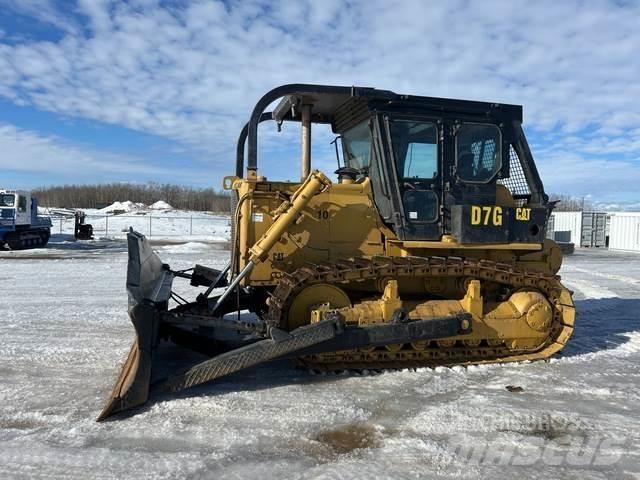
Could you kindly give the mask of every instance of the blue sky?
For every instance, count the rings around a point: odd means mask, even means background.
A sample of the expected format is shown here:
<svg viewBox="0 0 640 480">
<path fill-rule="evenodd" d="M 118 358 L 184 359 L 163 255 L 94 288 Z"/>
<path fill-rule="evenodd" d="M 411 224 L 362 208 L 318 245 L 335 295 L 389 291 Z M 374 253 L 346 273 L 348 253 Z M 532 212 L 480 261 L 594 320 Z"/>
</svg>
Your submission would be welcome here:
<svg viewBox="0 0 640 480">
<path fill-rule="evenodd" d="M 224 175 L 233 174 L 235 141 L 256 100 L 267 90 L 284 83 L 317 83 L 372 86 L 404 93 L 515 103 L 524 105 L 525 129 L 548 191 L 587 197 L 598 204 L 640 209 L 640 11 L 640 2 L 603 1 L 432 1 L 384 0 L 243 2 L 131 0 L 125 3 L 105 0 L 0 0 L 0 185 L 27 188 L 47 184 L 122 181 L 143 182 L 154 181 L 218 187 Z M 298 131 L 292 126 L 279 136 L 271 124 L 261 127 L 261 163 L 268 177 L 295 178 L 298 170 Z M 319 129 L 315 131 L 314 165 L 328 171 L 334 168 L 330 131 Z"/>
</svg>

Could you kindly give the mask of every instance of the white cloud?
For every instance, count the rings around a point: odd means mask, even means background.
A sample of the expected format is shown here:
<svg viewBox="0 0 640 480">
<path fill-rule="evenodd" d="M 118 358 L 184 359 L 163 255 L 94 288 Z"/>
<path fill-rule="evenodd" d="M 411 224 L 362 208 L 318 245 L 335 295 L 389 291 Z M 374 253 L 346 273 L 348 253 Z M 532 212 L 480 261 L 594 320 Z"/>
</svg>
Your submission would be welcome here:
<svg viewBox="0 0 640 480">
<path fill-rule="evenodd" d="M 549 192 L 561 193 L 569 191 L 576 196 L 590 196 L 594 199 L 610 202 L 619 197 L 620 192 L 636 192 L 640 183 L 640 169 L 638 165 L 627 161 L 596 159 L 586 160 L 579 155 L 567 152 L 559 151 L 545 156 L 545 161 L 540 164 L 540 174 L 544 181 L 545 189 Z"/>
<path fill-rule="evenodd" d="M 80 15 L 73 17 L 43 0 L 31 0 L 21 10 L 59 27 L 64 34 L 58 42 L 25 41 L 17 44 L 0 43 L 0 94 L 11 101 L 62 114 L 97 120 L 165 137 L 214 158 L 218 168 L 230 164 L 237 134 L 258 97 L 277 84 L 300 82 L 374 86 L 406 93 L 510 102 L 525 105 L 525 127 L 552 140 L 536 154 L 542 165 L 562 160 L 546 155 L 567 150 L 584 165 L 593 164 L 596 173 L 604 156 L 616 152 L 631 170 L 640 168 L 630 161 L 640 158 L 640 60 L 639 2 L 622 5 L 604 1 L 583 2 L 579 0 L 530 2 L 499 0 L 494 2 L 381 0 L 272 2 L 228 2 L 200 1 L 168 6 L 155 1 L 116 2 L 83 0 L 72 10 Z M 558 187 L 569 191 L 571 184 L 566 182 Z M 73 26 L 85 22 L 83 30 Z"/>
<path fill-rule="evenodd" d="M 54 175 L 68 183 L 127 180 L 134 174 L 195 183 L 201 180 L 197 174 L 192 174 L 187 170 L 152 165 L 140 158 L 124 156 L 75 145 L 53 136 L 43 136 L 35 132 L 18 128 L 9 124 L 0 124 L 0 170 L 5 173 L 10 172 L 36 172 L 40 175 Z"/>
<path fill-rule="evenodd" d="M 640 212 L 640 201 L 630 201 L 626 202 L 595 202 L 591 203 L 591 207 L 594 211 L 613 212 L 627 211 L 628 212 Z"/>
</svg>

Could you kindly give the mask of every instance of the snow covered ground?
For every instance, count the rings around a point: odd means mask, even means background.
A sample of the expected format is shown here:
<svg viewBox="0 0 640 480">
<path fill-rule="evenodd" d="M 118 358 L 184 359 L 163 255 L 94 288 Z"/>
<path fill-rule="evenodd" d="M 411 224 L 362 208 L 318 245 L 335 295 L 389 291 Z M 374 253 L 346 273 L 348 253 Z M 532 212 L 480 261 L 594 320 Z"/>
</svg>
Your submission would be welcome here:
<svg viewBox="0 0 640 480">
<path fill-rule="evenodd" d="M 567 259 L 562 271 L 565 283 L 574 290 L 579 315 L 575 334 L 563 354 L 550 362 L 395 372 L 364 376 L 354 374 L 315 376 L 280 362 L 247 371 L 173 397 L 160 397 L 129 418 L 99 424 L 94 421 L 111 388 L 134 335 L 126 314 L 125 274 L 126 250 L 124 239 L 74 243 L 55 235 L 49 248 L 22 252 L 0 252 L 2 317 L 0 327 L 0 478 L 257 478 L 517 478 L 640 478 L 640 255 L 581 250 Z M 229 257 L 224 242 L 194 242 L 179 244 L 160 242 L 155 246 L 163 259 L 177 268 L 199 263 L 221 267 Z M 506 385 L 523 387 L 521 392 L 508 392 Z"/>
</svg>

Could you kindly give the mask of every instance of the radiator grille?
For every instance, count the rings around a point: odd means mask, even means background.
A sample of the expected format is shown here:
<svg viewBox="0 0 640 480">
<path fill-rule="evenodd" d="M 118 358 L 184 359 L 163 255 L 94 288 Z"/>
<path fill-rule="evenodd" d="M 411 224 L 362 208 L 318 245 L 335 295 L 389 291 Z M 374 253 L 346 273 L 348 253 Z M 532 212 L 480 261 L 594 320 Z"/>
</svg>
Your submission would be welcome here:
<svg viewBox="0 0 640 480">
<path fill-rule="evenodd" d="M 509 178 L 498 179 L 498 183 L 502 184 L 508 189 L 515 200 L 519 203 L 524 203 L 530 200 L 531 192 L 523 170 L 521 161 L 512 145 L 510 146 L 509 153 Z"/>
</svg>

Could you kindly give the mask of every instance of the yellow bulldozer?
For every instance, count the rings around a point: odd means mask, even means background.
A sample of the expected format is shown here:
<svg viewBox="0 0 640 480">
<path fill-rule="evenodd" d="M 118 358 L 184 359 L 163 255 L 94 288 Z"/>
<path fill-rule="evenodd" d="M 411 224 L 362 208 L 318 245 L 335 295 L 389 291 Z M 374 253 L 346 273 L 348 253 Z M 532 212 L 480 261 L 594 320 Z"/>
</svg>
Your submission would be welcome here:
<svg viewBox="0 0 640 480">
<path fill-rule="evenodd" d="M 222 271 L 197 264 L 189 270 L 174 271 L 153 252 L 145 237 L 134 231 L 128 233 L 129 256 L 127 278 L 129 312 L 137 337 L 99 420 L 147 402 L 150 391 L 176 392 L 276 358 L 289 358 L 316 370 L 396 369 L 545 359 L 561 350 L 573 333 L 575 312 L 571 294 L 556 276 L 563 258 L 559 247 L 544 234 L 553 205 L 546 195 L 521 125 L 522 106 L 407 95 L 369 88 L 292 84 L 273 89 L 258 101 L 237 142 L 235 175 L 223 178 L 232 200 L 232 232 L 230 261 Z M 301 172 L 299 181 L 272 181 L 259 174 L 258 165 L 258 125 L 266 120 L 301 124 Z M 328 124 L 336 135 L 337 181 L 311 167 L 311 129 L 314 124 Z M 205 359 L 182 370 L 160 375 L 158 346 L 169 341 L 207 355 Z M 173 280 L 184 278 L 200 290 L 190 301 L 172 291 Z"/>
</svg>

